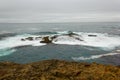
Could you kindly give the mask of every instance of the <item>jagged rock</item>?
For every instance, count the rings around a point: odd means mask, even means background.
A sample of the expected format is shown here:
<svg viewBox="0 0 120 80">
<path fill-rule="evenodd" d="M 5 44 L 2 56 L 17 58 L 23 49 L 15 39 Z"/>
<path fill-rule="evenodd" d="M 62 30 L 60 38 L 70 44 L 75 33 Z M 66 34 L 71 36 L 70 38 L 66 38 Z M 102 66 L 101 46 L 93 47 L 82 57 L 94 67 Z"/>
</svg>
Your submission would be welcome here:
<svg viewBox="0 0 120 80">
<path fill-rule="evenodd" d="M 52 40 L 56 39 L 58 36 L 59 35 L 55 35 L 51 37 Z"/>
<path fill-rule="evenodd" d="M 85 41 L 79 37 L 82 35 L 79 35 L 75 33 L 74 33 L 71 31 L 69 31 L 67 35 L 70 37 L 76 38 L 74 39 L 81 41 Z"/>
<path fill-rule="evenodd" d="M 25 39 L 21 39 L 21 41 L 25 41 Z"/>
<path fill-rule="evenodd" d="M 37 62 L 26 64 L 18 64 L 10 62 L 0 62 L 0 80 L 120 80 L 120 67 L 118 67 L 110 65 L 105 65 L 94 63 L 83 63 L 75 62 L 71 62 L 56 60 L 46 60 L 44 61 Z"/>
<path fill-rule="evenodd" d="M 97 35 L 90 34 L 87 36 L 92 37 L 97 37 Z"/>
<path fill-rule="evenodd" d="M 39 42 L 41 43 L 52 43 L 52 40 L 49 39 L 49 36 L 45 36 L 47 37 L 43 37 L 42 39 L 43 40 Z"/>
<path fill-rule="evenodd" d="M 71 37 L 74 35 L 79 35 L 72 32 L 73 31 L 68 31 L 68 34 L 67 35 Z"/>
<path fill-rule="evenodd" d="M 32 41 L 33 39 L 33 37 L 29 37 L 24 39 Z"/>
<path fill-rule="evenodd" d="M 81 41 L 85 41 L 83 40 L 78 37 L 79 38 L 75 37 L 75 39 Z"/>
<path fill-rule="evenodd" d="M 35 40 L 38 40 L 42 38 L 43 37 L 35 37 Z"/>
</svg>

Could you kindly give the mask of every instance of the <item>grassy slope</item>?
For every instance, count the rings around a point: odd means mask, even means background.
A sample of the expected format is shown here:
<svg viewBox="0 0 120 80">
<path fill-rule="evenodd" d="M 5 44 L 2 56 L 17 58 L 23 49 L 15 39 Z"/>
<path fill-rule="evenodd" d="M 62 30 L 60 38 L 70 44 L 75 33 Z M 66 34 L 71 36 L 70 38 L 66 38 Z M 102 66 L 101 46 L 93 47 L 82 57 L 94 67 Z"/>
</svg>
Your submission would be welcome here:
<svg viewBox="0 0 120 80">
<path fill-rule="evenodd" d="M 0 65 L 0 80 L 120 80 L 120 67 L 116 67 L 111 65 L 105 65 L 93 63 L 90 64 L 86 63 L 71 62 L 56 60 L 45 60 L 47 61 L 33 62 L 35 63 L 23 64 L 19 64 L 8 62 L 1 62 Z"/>
</svg>

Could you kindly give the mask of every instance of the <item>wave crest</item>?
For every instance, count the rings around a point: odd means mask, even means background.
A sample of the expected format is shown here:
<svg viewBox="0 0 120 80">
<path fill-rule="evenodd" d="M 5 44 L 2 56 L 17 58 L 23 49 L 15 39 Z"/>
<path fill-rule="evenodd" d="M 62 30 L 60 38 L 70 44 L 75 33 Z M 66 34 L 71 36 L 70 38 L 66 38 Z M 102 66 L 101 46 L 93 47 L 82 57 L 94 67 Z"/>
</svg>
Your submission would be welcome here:
<svg viewBox="0 0 120 80">
<path fill-rule="evenodd" d="M 115 55 L 120 54 L 120 53 L 116 53 L 118 52 L 114 53 L 110 53 L 98 55 L 93 55 L 89 57 L 82 57 L 84 56 L 80 57 L 72 57 L 72 59 L 76 61 L 83 60 L 88 60 L 100 58 L 102 57 Z"/>
</svg>

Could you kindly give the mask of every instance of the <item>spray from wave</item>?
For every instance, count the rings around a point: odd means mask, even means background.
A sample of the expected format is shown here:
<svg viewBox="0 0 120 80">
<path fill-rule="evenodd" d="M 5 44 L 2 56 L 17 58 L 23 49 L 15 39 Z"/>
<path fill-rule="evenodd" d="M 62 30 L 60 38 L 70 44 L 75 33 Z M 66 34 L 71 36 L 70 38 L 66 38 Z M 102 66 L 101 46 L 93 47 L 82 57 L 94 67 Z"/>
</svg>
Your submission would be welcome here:
<svg viewBox="0 0 120 80">
<path fill-rule="evenodd" d="M 43 37 L 48 36 L 50 37 L 48 38 L 55 37 L 54 39 L 52 41 L 53 44 L 59 44 L 74 45 L 80 45 L 84 46 L 97 47 L 108 50 L 111 49 L 113 49 L 120 46 L 120 36 L 114 35 L 110 35 L 106 33 L 93 33 L 77 32 L 73 32 L 65 31 L 63 32 L 55 32 L 49 33 L 51 32 L 45 32 L 47 33 L 46 35 L 44 31 L 44 35 L 43 33 L 38 34 L 40 33 L 34 34 L 25 34 L 13 36 L 11 36 L 7 38 L 7 37 L 4 39 L 0 40 L 0 49 L 15 48 L 15 47 L 24 46 L 30 45 L 35 46 L 39 46 L 48 45 L 44 43 L 40 43 L 40 41 L 41 41 Z M 20 40 L 23 39 L 24 37 L 24 39 L 28 37 L 33 37 L 33 40 L 28 40 L 24 41 Z M 38 39 L 35 38 L 38 37 L 42 37 Z M 93 58 L 97 57 L 95 56 L 91 57 Z M 99 56 L 101 57 L 100 54 Z M 56 37 L 54 36 L 58 36 Z M 105 54 L 104 56 L 106 56 Z"/>
<path fill-rule="evenodd" d="M 91 46 L 92 47 L 100 47 L 105 48 L 112 49 L 116 47 L 120 46 L 119 40 L 120 42 L 120 38 L 119 36 L 111 35 L 110 35 L 106 33 L 88 33 L 78 32 L 74 32 L 74 34 L 73 35 L 69 35 L 69 33 L 67 32 L 59 32 L 56 34 L 52 34 L 48 35 L 47 33 L 47 36 L 51 37 L 52 36 L 56 36 L 56 35 L 58 36 L 54 39 L 53 39 L 52 43 L 57 44 L 75 45 Z M 46 44 L 44 44 L 39 42 L 43 39 L 40 38 L 36 40 L 35 38 L 38 37 L 45 37 L 46 35 L 38 35 L 38 34 L 36 35 L 32 34 L 34 35 L 28 34 L 22 34 L 24 35 L 19 35 L 11 37 L 5 38 L 4 40 L 0 40 L 0 49 L 3 48 L 1 49 L 6 48 L 11 48 L 19 46 L 29 45 L 36 46 L 41 46 Z M 33 40 L 29 41 L 30 40 L 22 41 L 21 40 L 22 38 L 26 38 L 29 37 L 33 37 Z"/>
</svg>

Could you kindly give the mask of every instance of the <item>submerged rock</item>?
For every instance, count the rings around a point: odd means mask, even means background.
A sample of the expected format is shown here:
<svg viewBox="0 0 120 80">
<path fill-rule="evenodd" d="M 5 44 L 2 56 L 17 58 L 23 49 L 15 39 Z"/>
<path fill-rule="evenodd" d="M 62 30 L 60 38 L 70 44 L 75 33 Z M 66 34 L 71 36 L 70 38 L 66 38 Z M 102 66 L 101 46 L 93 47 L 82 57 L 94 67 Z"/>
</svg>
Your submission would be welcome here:
<svg viewBox="0 0 120 80">
<path fill-rule="evenodd" d="M 79 35 L 71 31 L 70 32 L 69 30 L 67 35 L 71 37 L 75 35 L 77 35 L 77 36 Z"/>
<path fill-rule="evenodd" d="M 84 41 L 84 40 L 78 37 L 79 38 L 75 37 L 75 39 L 80 41 Z"/>
<path fill-rule="evenodd" d="M 53 40 L 55 39 L 60 36 L 57 35 L 55 35 L 50 38 Z"/>
<path fill-rule="evenodd" d="M 25 41 L 26 40 L 22 38 L 21 41 Z"/>
<path fill-rule="evenodd" d="M 43 37 L 42 39 L 43 40 L 39 42 L 41 43 L 52 43 L 52 40 L 49 39 L 49 36 L 45 36 L 47 37 Z"/>
<path fill-rule="evenodd" d="M 97 37 L 97 35 L 90 34 L 87 36 L 92 37 Z"/>
<path fill-rule="evenodd" d="M 35 37 L 35 40 L 38 40 L 42 38 L 43 37 Z"/>
<path fill-rule="evenodd" d="M 29 37 L 24 39 L 32 41 L 33 39 L 33 37 Z"/>
<path fill-rule="evenodd" d="M 113 66 L 108 65 L 104 65 L 95 63 L 87 64 L 89 63 L 85 63 L 71 62 L 56 60 L 45 60 L 47 61 L 33 62 L 35 63 L 23 64 L 18 64 L 10 62 L 1 62 L 0 65 L 0 80 L 120 80 L 120 67 Z"/>
</svg>

